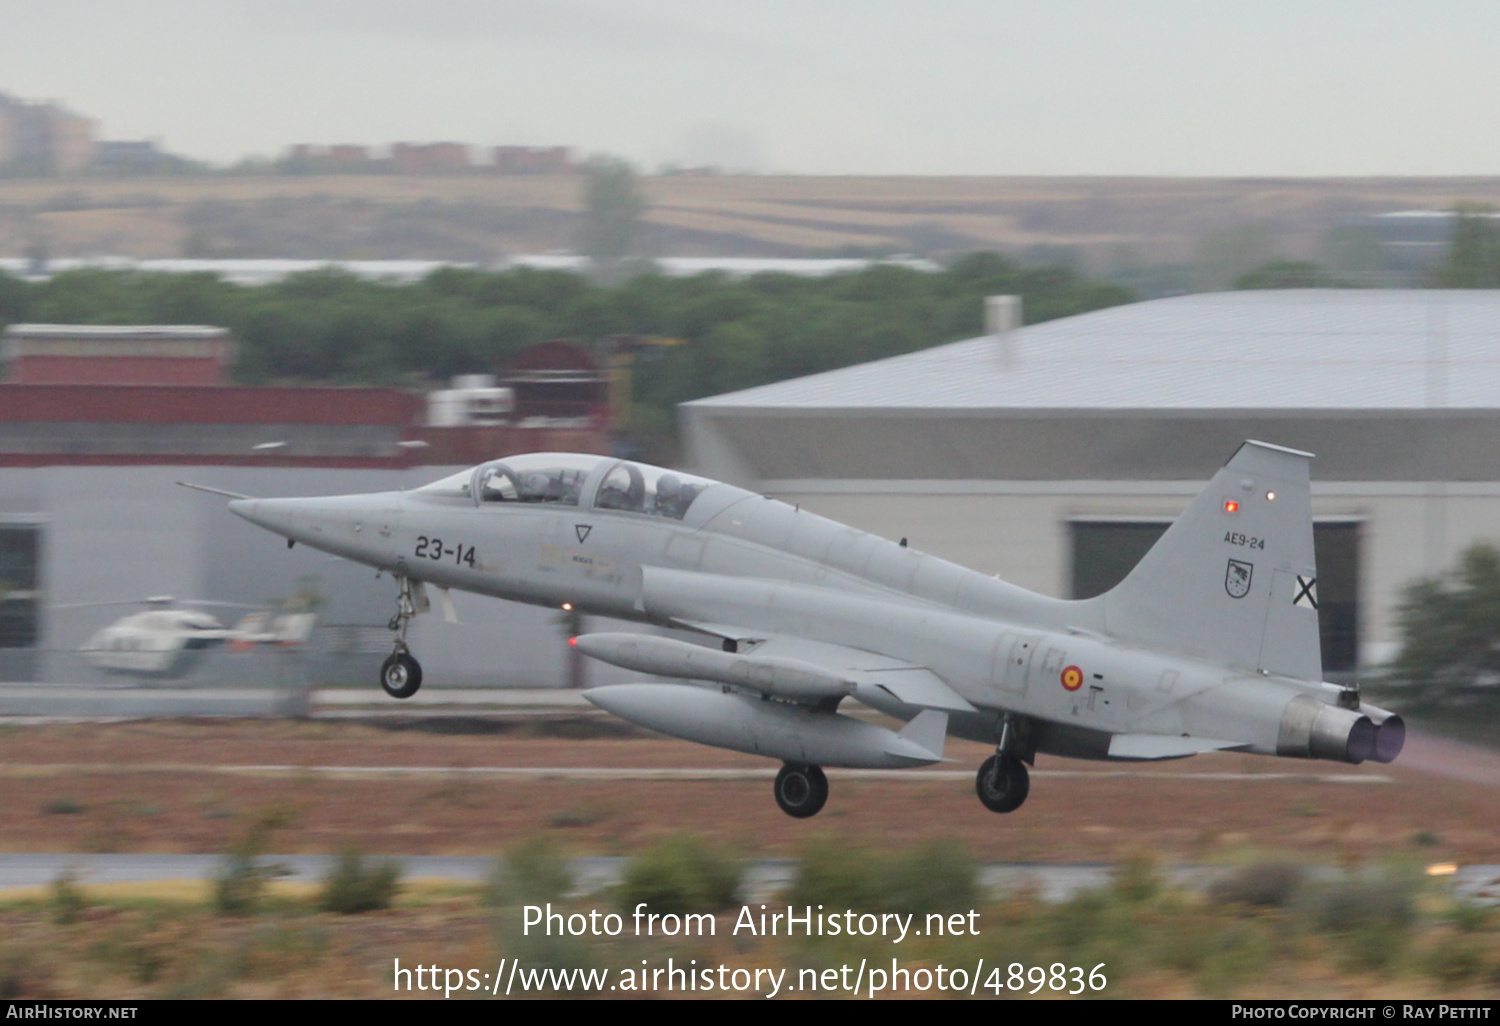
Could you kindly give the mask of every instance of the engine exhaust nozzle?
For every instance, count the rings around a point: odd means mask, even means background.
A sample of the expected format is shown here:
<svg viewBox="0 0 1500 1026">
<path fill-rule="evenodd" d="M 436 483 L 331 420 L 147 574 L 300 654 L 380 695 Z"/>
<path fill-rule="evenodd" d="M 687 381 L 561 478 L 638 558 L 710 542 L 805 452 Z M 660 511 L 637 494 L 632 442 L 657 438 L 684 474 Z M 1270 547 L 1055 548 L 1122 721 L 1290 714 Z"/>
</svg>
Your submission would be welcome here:
<svg viewBox="0 0 1500 1026">
<path fill-rule="evenodd" d="M 1402 750 L 1406 735 L 1405 723 L 1401 716 L 1366 704 L 1362 709 L 1375 725 L 1375 737 L 1373 753 L 1370 757 L 1373 762 L 1389 763 L 1395 760 Z"/>
<path fill-rule="evenodd" d="M 1277 754 L 1282 756 L 1323 759 L 1356 764 L 1366 761 L 1376 755 L 1377 729 L 1370 717 L 1360 712 L 1323 703 L 1305 694 L 1293 698 L 1285 708 L 1278 733 Z"/>
</svg>

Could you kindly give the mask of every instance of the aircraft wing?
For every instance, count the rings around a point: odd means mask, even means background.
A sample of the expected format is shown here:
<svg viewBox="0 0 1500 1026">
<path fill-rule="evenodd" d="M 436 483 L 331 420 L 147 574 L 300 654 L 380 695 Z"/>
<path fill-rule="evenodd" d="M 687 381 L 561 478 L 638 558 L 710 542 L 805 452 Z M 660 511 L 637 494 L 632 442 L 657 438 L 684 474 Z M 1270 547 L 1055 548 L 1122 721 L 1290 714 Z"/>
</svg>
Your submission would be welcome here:
<svg viewBox="0 0 1500 1026">
<path fill-rule="evenodd" d="M 855 685 L 853 697 L 861 699 L 875 690 L 908 705 L 945 712 L 976 712 L 974 707 L 930 669 L 891 657 L 834 644 L 698 621 L 675 621 L 676 626 L 735 642 L 741 652 L 751 659 L 768 659 L 809 665 Z"/>
<path fill-rule="evenodd" d="M 671 623 L 676 627 L 738 643 L 749 644 L 766 641 L 771 635 L 766 632 L 740 628 L 732 625 L 674 618 Z"/>
</svg>

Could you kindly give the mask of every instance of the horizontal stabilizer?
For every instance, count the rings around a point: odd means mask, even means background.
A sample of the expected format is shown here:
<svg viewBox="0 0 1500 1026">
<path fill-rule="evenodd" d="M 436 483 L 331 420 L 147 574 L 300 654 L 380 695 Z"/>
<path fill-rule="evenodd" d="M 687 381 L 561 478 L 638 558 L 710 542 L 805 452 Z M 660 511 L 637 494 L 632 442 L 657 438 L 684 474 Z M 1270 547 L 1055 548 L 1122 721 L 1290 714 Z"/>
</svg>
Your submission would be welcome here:
<svg viewBox="0 0 1500 1026">
<path fill-rule="evenodd" d="M 1249 747 L 1248 743 L 1199 738 L 1164 735 L 1136 734 L 1116 734 L 1111 739 L 1108 754 L 1108 758 L 1128 760 L 1158 760 L 1182 758 L 1208 752 Z"/>
</svg>

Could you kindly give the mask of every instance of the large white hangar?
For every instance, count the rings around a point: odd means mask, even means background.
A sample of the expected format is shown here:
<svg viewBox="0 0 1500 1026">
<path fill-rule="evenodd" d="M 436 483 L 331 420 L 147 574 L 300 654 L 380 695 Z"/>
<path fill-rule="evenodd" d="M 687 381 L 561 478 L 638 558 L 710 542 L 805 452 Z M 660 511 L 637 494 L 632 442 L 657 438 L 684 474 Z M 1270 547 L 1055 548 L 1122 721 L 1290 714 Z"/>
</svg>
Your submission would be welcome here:
<svg viewBox="0 0 1500 1026">
<path fill-rule="evenodd" d="M 1206 294 L 1155 300 L 1005 331 L 876 362 L 691 402 L 681 409 L 693 469 L 767 494 L 1047 594 L 1084 598 L 1120 579 L 1242 441 L 1251 438 L 1311 451 L 1325 669 L 1330 675 L 1370 668 L 1391 657 L 1399 641 L 1394 615 L 1404 584 L 1448 568 L 1471 542 L 1500 539 L 1500 291 L 1298 290 Z"/>
</svg>

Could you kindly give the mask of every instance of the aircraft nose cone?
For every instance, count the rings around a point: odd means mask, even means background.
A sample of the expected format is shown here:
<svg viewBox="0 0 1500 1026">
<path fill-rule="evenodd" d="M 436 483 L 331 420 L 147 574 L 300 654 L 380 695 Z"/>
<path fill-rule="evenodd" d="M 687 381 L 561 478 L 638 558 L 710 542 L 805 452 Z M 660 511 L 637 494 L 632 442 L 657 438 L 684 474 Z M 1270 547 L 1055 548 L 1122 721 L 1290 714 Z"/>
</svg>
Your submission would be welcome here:
<svg viewBox="0 0 1500 1026">
<path fill-rule="evenodd" d="M 287 536 L 292 536 L 295 530 L 299 504 L 298 500 L 274 499 L 243 499 L 231 501 L 227 506 L 233 513 L 250 522 L 271 531 Z"/>
<path fill-rule="evenodd" d="M 228 503 L 228 509 L 237 515 L 253 523 L 257 522 L 255 518 L 255 512 L 261 500 L 255 499 L 236 499 Z"/>
</svg>

